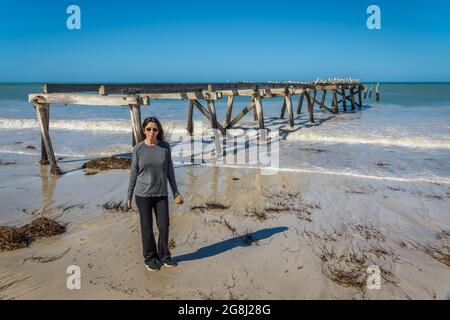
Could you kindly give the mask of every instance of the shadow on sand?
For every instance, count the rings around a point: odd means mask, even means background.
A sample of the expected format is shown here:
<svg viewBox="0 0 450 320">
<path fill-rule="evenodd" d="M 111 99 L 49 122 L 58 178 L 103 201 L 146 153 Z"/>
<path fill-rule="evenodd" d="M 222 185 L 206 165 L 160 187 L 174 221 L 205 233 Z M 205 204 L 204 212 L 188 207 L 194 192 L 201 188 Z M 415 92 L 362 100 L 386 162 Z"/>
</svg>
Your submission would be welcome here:
<svg viewBox="0 0 450 320">
<path fill-rule="evenodd" d="M 274 228 L 262 229 L 248 234 L 244 236 L 240 236 L 236 237 L 226 240 L 215 243 L 201 248 L 194 252 L 174 257 L 173 258 L 174 261 L 179 262 L 202 259 L 217 255 L 237 247 L 244 247 L 251 246 L 254 242 L 268 238 L 275 234 L 283 232 L 289 229 L 286 227 L 276 227 Z"/>
</svg>

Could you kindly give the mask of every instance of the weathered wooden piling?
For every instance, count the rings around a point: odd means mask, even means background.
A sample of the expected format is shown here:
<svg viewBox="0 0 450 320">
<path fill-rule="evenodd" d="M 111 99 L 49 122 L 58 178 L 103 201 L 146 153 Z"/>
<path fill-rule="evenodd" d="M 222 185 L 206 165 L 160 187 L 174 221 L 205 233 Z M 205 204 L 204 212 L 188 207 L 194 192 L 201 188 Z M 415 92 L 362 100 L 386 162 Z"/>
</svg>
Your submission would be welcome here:
<svg viewBox="0 0 450 320">
<path fill-rule="evenodd" d="M 345 85 L 341 86 L 342 98 L 343 107 L 343 111 L 346 112 L 347 110 L 346 101 L 346 97 L 345 86 L 343 86 Z"/>
<path fill-rule="evenodd" d="M 319 103 L 320 108 L 324 108 L 326 96 L 327 90 L 322 89 L 322 99 L 320 105 Z"/>
<path fill-rule="evenodd" d="M 333 89 L 332 93 L 333 95 L 333 101 L 334 111 L 336 115 L 337 113 L 338 115 L 339 111 L 337 96 L 337 89 Z"/>
<path fill-rule="evenodd" d="M 232 111 L 234 100 L 234 95 L 232 95 L 228 97 L 227 107 L 226 114 L 226 124 L 229 124 L 231 120 L 232 115 Z"/>
<path fill-rule="evenodd" d="M 42 134 L 41 135 L 41 157 L 40 164 L 42 165 L 46 165 L 50 164 L 48 156 L 47 149 L 45 146 L 44 138 Z M 46 131 L 49 132 L 49 127 L 50 109 L 50 105 L 48 104 L 42 104 L 43 107 L 45 111 L 43 117 L 43 121 L 45 128 Z"/>
<path fill-rule="evenodd" d="M 194 128 L 193 123 L 193 111 L 195 103 L 194 100 L 189 100 L 188 111 L 188 115 L 187 130 L 188 132 L 192 137 Z M 231 114 L 231 111 L 230 112 Z"/>
<path fill-rule="evenodd" d="M 316 123 L 315 122 L 313 111 L 313 105 L 311 101 L 311 97 L 309 93 L 308 92 L 304 92 L 304 94 L 306 97 L 307 102 L 308 106 L 308 110 L 310 118 L 310 122 L 312 123 Z"/>
<path fill-rule="evenodd" d="M 41 134 L 41 141 L 43 141 L 45 152 L 47 156 L 44 155 L 44 151 L 40 154 L 45 156 L 41 158 L 41 164 L 46 164 L 49 162 L 51 167 L 50 172 L 54 175 L 60 175 L 61 171 L 57 164 L 55 155 L 53 149 L 49 133 L 49 117 L 48 119 L 49 111 L 49 104 L 45 104 L 35 103 L 35 107 L 40 128 Z"/>
<path fill-rule="evenodd" d="M 297 110 L 297 114 L 301 114 L 302 107 L 303 103 L 304 95 L 302 94 L 299 95 Z"/>
<path fill-rule="evenodd" d="M 362 109 L 362 96 L 361 89 L 358 89 L 358 100 L 359 108 Z"/>
<path fill-rule="evenodd" d="M 289 94 L 285 94 L 284 99 L 285 97 L 285 103 L 288 111 L 289 121 L 290 126 L 293 127 L 294 125 L 294 117 L 292 103 L 291 97 Z"/>
<path fill-rule="evenodd" d="M 138 143 L 142 141 L 144 139 L 143 136 L 142 127 L 141 129 L 142 123 L 141 118 L 140 105 L 138 104 L 131 104 L 133 105 L 129 105 L 131 121 L 132 126 L 133 142 L 133 146 Z"/>
</svg>

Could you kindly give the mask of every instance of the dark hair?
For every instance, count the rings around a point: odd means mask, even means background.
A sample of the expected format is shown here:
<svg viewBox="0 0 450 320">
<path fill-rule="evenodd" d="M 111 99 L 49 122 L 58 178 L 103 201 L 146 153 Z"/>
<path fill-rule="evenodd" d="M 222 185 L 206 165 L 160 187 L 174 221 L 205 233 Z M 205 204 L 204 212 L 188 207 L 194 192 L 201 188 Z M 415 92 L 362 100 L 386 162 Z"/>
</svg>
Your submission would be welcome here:
<svg viewBox="0 0 450 320">
<path fill-rule="evenodd" d="M 165 141 L 165 136 L 163 128 L 159 120 L 155 117 L 148 117 L 144 119 L 142 126 L 142 133 L 144 138 L 145 136 L 145 129 L 147 125 L 151 122 L 157 123 L 156 124 L 159 130 L 158 132 L 157 139 L 161 141 Z"/>
</svg>

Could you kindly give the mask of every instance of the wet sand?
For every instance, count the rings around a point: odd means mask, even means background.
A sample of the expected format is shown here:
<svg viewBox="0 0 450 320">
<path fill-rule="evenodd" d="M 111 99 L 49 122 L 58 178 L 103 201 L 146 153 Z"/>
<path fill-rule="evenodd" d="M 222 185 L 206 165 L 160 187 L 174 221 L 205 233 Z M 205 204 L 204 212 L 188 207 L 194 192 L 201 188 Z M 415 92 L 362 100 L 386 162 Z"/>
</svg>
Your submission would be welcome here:
<svg viewBox="0 0 450 320">
<path fill-rule="evenodd" d="M 87 175 L 79 168 L 83 162 L 65 159 L 61 163 L 62 169 L 71 171 L 58 178 L 50 176 L 33 161 L 2 156 L 2 161 L 15 163 L 0 167 L 1 193 L 0 225 L 23 225 L 42 215 L 67 224 L 67 231 L 60 236 L 38 239 L 26 248 L 0 253 L 0 299 L 446 299 L 450 293 L 450 186 L 415 182 L 398 182 L 323 174 L 280 172 L 275 175 L 261 175 L 258 169 L 229 168 L 212 166 L 188 166 L 175 169 L 179 188 L 187 201 L 178 207 L 170 196 L 170 242 L 172 255 L 180 264 L 174 269 L 164 268 L 157 272 L 146 271 L 143 264 L 139 220 L 135 208 L 131 211 L 121 210 L 125 202 L 129 170 L 115 170 Z M 78 265 L 81 269 L 81 290 L 69 290 L 66 286 L 68 265 Z M 380 290 L 366 288 L 367 267 L 377 265 L 382 273 Z"/>
</svg>

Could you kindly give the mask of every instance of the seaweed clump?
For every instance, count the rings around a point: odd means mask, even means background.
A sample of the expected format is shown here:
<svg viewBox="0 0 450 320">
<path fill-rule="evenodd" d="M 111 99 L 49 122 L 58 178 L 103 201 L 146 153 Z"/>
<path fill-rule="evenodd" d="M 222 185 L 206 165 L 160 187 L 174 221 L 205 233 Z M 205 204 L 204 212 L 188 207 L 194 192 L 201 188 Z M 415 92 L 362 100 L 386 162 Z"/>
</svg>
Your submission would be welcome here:
<svg viewBox="0 0 450 320">
<path fill-rule="evenodd" d="M 127 158 L 126 158 L 107 157 L 109 158 L 104 158 L 92 160 L 85 163 L 82 167 L 84 169 L 103 171 L 107 170 L 120 169 L 130 169 L 131 167 L 131 159 Z"/>
<path fill-rule="evenodd" d="M 38 238 L 46 237 L 50 237 L 62 234 L 66 231 L 66 226 L 46 217 L 39 217 L 30 223 L 20 227 L 8 226 L 0 226 L 0 251 L 7 251 L 14 250 L 26 247 L 33 241 Z"/>
</svg>

